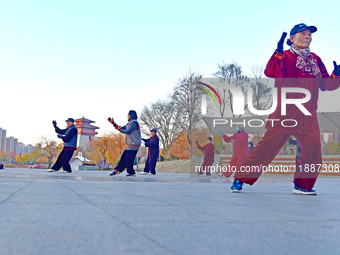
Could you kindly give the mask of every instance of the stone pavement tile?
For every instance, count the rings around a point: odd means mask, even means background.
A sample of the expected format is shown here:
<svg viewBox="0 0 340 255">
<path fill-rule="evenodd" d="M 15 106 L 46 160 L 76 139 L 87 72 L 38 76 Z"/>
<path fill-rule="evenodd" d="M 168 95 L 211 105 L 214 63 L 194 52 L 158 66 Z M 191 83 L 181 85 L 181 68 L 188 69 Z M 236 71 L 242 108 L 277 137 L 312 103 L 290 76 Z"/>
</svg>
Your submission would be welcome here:
<svg viewBox="0 0 340 255">
<path fill-rule="evenodd" d="M 100 204 L 99 207 L 118 218 L 121 221 L 127 223 L 137 223 L 141 222 L 145 223 L 150 222 L 150 223 L 179 222 L 204 222 L 209 223 L 212 221 L 218 222 L 219 221 L 225 221 L 225 219 L 217 216 L 213 214 L 209 214 L 201 211 L 195 211 L 185 208 L 175 206 L 163 205 L 117 205 L 104 205 Z"/>
<path fill-rule="evenodd" d="M 178 193 L 170 193 L 170 192 L 166 194 L 156 194 L 152 196 L 153 199 L 163 203 L 164 204 L 182 206 L 184 206 L 188 204 L 195 205 L 203 205 L 207 206 L 215 204 L 216 203 L 209 198 L 211 197 L 204 197 L 200 196 L 200 193 L 196 193 L 194 194 L 189 192 L 191 191 L 188 190 L 183 190 L 182 192 Z"/>
<path fill-rule="evenodd" d="M 114 190 L 108 189 L 106 188 L 93 186 L 89 184 L 90 185 L 82 186 L 77 186 L 69 185 L 69 184 L 65 187 L 67 191 L 67 192 L 71 193 L 76 192 L 76 194 L 81 195 L 92 195 L 97 196 L 95 195 L 113 196 L 111 197 L 115 196 L 116 191 Z"/>
<path fill-rule="evenodd" d="M 80 171 L 71 175 L 48 176 L 45 172 L 39 173 L 40 179 L 28 175 L 34 170 L 17 170 L 23 172 L 19 178 L 6 178 L 0 175 L 0 198 L 4 199 L 0 206 L 0 254 L 198 254 L 307 254 L 340 254 L 338 236 L 340 231 L 339 214 L 339 178 L 319 178 L 316 187 L 319 195 L 315 197 L 296 196 L 291 193 L 292 185 L 290 177 L 277 180 L 268 178 L 252 186 L 245 185 L 243 194 L 230 194 L 230 184 L 208 180 L 198 181 L 179 174 L 160 175 L 150 181 L 145 178 L 126 179 L 102 178 L 104 172 Z M 24 178 L 24 172 L 29 174 Z"/>
<path fill-rule="evenodd" d="M 151 185 L 147 183 L 139 183 L 132 188 L 128 187 L 122 188 L 117 192 L 112 192 L 112 196 L 107 198 L 107 204 L 111 204 L 110 203 L 111 198 L 115 204 L 114 200 L 120 201 L 120 199 L 129 200 L 124 203 L 133 204 L 143 204 L 147 203 L 163 205 L 185 205 L 189 203 L 194 203 L 199 205 L 203 203 L 206 204 L 214 204 L 211 199 L 212 195 L 207 192 L 201 187 L 196 188 L 191 186 L 189 188 L 180 183 L 176 183 L 176 185 L 165 183 L 154 183 Z M 198 186 L 200 184 L 195 184 Z"/>
<path fill-rule="evenodd" d="M 77 221 L 71 222 L 68 221 L 64 223 L 59 221 L 56 222 L 52 221 L 48 223 L 44 222 L 6 222 L 0 221 L 0 240 L 1 254 L 12 255 L 16 254 L 35 255 L 45 254 L 62 255 L 113 254 L 171 254 L 168 250 L 155 242 L 146 236 L 125 225 L 110 221 L 100 224 L 90 221 L 86 223 Z"/>
<path fill-rule="evenodd" d="M 112 217 L 107 214 L 100 209 L 89 204 L 52 204 L 28 203 L 30 204 L 22 203 L 6 203 L 1 205 L 0 206 L 0 210 L 1 214 L 0 221 L 3 222 L 29 222 L 34 221 L 47 222 L 51 221 L 68 222 L 72 221 L 81 222 L 85 224 L 88 222 L 99 222 L 112 221 Z"/>
<path fill-rule="evenodd" d="M 64 187 L 59 184 L 55 185 L 45 184 L 47 185 L 37 184 L 30 185 L 23 190 L 25 191 L 21 192 L 21 193 L 33 195 L 38 195 L 42 193 L 50 195 L 68 195 L 73 193 L 68 189 L 69 188 Z"/>
<path fill-rule="evenodd" d="M 146 204 L 151 205 L 163 205 L 165 204 L 159 201 L 154 201 L 151 199 L 145 199 L 126 194 L 122 194 L 116 193 L 118 194 L 106 195 L 82 195 L 82 197 L 94 204 L 99 205 L 99 204 L 128 205 L 142 205 Z"/>
<path fill-rule="evenodd" d="M 0 206 L 1 204 L 2 203 L 10 198 L 13 194 L 14 193 L 1 192 L 0 190 Z"/>
<path fill-rule="evenodd" d="M 267 221 L 288 220 L 292 220 L 292 217 L 288 215 L 284 212 L 273 212 L 269 210 L 263 210 L 253 207 L 222 205 L 217 205 L 208 207 L 204 206 L 192 206 L 188 205 L 187 207 L 188 211 L 190 209 L 192 217 L 196 217 L 196 221 L 200 221 L 199 215 L 205 215 L 209 219 L 214 222 L 217 217 L 218 221 L 233 222 L 237 221 L 240 222 L 262 222 Z"/>
<path fill-rule="evenodd" d="M 63 181 L 63 186 L 84 195 L 88 194 L 98 194 L 102 193 L 104 195 L 118 195 L 131 188 L 136 189 L 135 184 L 136 183 L 124 182 L 100 181 L 82 181 L 66 180 L 68 181 Z M 94 191 L 94 193 L 91 193 L 91 191 Z"/>
<path fill-rule="evenodd" d="M 0 185 L 0 193 L 3 192 L 15 192 L 19 190 L 27 185 L 32 181 L 30 179 L 30 181 L 16 182 L 10 182 L 13 180 L 9 179 L 11 180 L 6 179 L 6 182 L 1 182 Z M 0 178 L 0 180 L 4 180 L 2 179 Z"/>
<path fill-rule="evenodd" d="M 35 204 L 47 204 L 45 205 L 52 204 L 83 204 L 88 203 L 76 195 L 71 194 L 67 195 L 61 194 L 38 194 L 40 195 L 24 194 L 20 193 L 13 196 L 8 200 L 7 199 L 6 203 L 15 203 L 30 204 L 34 203 Z"/>
<path fill-rule="evenodd" d="M 288 234 L 294 236 L 299 239 L 301 237 L 310 240 L 310 243 L 319 243 L 320 246 L 327 244 L 330 249 L 328 254 L 340 254 L 340 243 L 339 239 L 340 227 L 340 219 L 336 220 L 326 220 L 320 215 L 319 219 L 313 220 L 305 220 L 287 221 L 282 224 L 274 223 L 276 228 L 279 232 L 283 232 Z"/>
<path fill-rule="evenodd" d="M 301 220 L 307 220 L 318 219 L 321 213 L 325 219 L 335 219 L 339 218 L 338 207 L 338 203 L 334 203 L 333 200 L 336 196 L 335 194 L 324 194 L 316 196 L 298 196 L 286 191 L 285 189 L 279 189 L 274 192 L 268 192 L 268 189 L 277 189 L 277 184 L 259 184 L 254 186 L 252 190 L 248 190 L 240 194 L 235 194 L 228 192 L 224 194 L 213 194 L 213 199 L 217 202 L 214 208 L 221 214 L 228 215 L 228 210 L 230 215 L 238 214 L 242 216 L 252 213 L 255 219 L 257 215 L 263 214 L 271 216 L 276 214 L 284 219 Z M 206 209 L 203 205 L 202 210 Z M 225 214 L 220 212 L 227 212 Z"/>
<path fill-rule="evenodd" d="M 288 234 L 279 230 L 275 224 L 267 223 L 254 223 L 238 222 L 232 223 L 228 222 L 224 223 L 219 223 L 211 222 L 211 224 L 181 222 L 183 223 L 151 223 L 133 223 L 132 226 L 154 239 L 159 243 L 168 248 L 176 254 L 307 254 L 334 254 L 330 248 L 328 242 L 315 242 L 306 237 L 296 234 Z M 284 221 L 276 224 L 285 225 Z M 336 251 L 340 248 L 335 248 Z"/>
<path fill-rule="evenodd" d="M 193 216 L 197 212 L 198 215 L 203 214 L 212 218 L 219 218 L 221 222 L 222 220 L 230 222 L 236 221 L 243 222 L 254 222 L 277 221 L 279 220 L 284 221 L 294 221 L 292 222 L 301 221 L 311 221 L 315 220 L 317 221 L 321 219 L 321 216 L 323 221 L 332 221 L 339 220 L 339 211 L 334 209 L 335 210 L 324 210 L 320 209 L 314 210 L 310 208 L 303 208 L 302 204 L 299 209 L 295 208 L 293 211 L 288 205 L 285 209 L 283 205 L 279 206 L 276 205 L 271 207 L 277 207 L 275 210 L 269 207 L 266 209 L 258 208 L 254 205 L 246 207 L 247 206 L 223 205 L 217 205 L 209 207 L 203 206 L 192 206 L 190 205 L 186 206 L 187 209 L 192 211 Z M 260 207 L 261 205 L 257 206 Z M 281 208 L 282 210 L 278 209 Z"/>
</svg>

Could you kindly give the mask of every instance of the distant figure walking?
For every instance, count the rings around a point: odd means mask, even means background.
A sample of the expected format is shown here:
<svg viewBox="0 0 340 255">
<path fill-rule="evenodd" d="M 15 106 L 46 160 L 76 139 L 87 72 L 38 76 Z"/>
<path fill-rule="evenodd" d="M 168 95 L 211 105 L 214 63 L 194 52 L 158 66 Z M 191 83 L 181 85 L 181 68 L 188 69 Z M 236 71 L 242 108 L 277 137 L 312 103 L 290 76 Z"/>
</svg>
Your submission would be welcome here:
<svg viewBox="0 0 340 255">
<path fill-rule="evenodd" d="M 78 131 L 74 124 L 74 119 L 69 117 L 66 121 L 67 128 L 65 129 L 61 129 L 57 127 L 57 123 L 55 120 L 52 122 L 55 129 L 55 131 L 58 135 L 58 138 L 62 139 L 64 143 L 64 147 L 57 160 L 51 169 L 47 170 L 48 172 L 52 172 L 59 171 L 63 166 L 63 170 L 69 173 L 73 172 L 69 163 L 72 157 L 74 152 L 77 148 L 77 145 Z"/>
</svg>

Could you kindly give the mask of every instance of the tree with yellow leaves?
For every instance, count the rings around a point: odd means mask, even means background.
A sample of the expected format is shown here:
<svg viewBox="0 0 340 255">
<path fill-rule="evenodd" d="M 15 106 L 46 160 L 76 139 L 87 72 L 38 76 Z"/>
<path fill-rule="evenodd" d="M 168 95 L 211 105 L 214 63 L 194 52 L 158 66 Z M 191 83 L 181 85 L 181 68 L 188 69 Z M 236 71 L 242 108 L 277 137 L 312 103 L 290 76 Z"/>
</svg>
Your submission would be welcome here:
<svg viewBox="0 0 340 255">
<path fill-rule="evenodd" d="M 91 141 L 90 142 L 87 147 L 88 154 L 90 159 L 98 165 L 103 160 L 102 170 L 108 162 L 115 165 L 117 161 L 120 157 L 126 146 L 125 140 L 123 135 L 119 133 L 119 134 L 112 133 L 108 133 L 103 136 Z"/>
</svg>

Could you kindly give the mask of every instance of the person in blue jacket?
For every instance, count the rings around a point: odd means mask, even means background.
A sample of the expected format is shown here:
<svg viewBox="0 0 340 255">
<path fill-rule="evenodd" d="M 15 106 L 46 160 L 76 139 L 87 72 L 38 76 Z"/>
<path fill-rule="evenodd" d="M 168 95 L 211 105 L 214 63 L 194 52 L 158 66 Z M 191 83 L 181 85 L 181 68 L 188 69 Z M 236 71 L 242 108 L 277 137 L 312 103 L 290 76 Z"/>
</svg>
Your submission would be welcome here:
<svg viewBox="0 0 340 255">
<path fill-rule="evenodd" d="M 69 163 L 72 157 L 74 152 L 77 148 L 77 145 L 78 131 L 74 124 L 74 119 L 69 117 L 66 121 L 67 125 L 67 129 L 61 129 L 57 127 L 57 124 L 55 120 L 52 122 L 55 129 L 55 131 L 58 135 L 58 138 L 62 139 L 64 143 L 64 147 L 57 160 L 51 169 L 48 170 L 48 172 L 52 172 L 59 171 L 63 166 L 63 170 L 69 173 L 73 172 Z"/>
<path fill-rule="evenodd" d="M 155 128 L 150 131 L 151 133 L 151 138 L 147 139 L 141 139 L 145 142 L 145 146 L 148 147 L 148 152 L 144 170 L 145 171 L 141 173 L 141 175 L 152 174 L 152 175 L 156 175 L 156 165 L 159 155 L 159 138 L 157 135 L 157 129 Z"/>
<path fill-rule="evenodd" d="M 122 127 L 116 124 L 113 118 L 108 118 L 108 121 L 120 132 L 126 135 L 126 142 L 127 146 L 122 155 L 120 160 L 118 164 L 114 169 L 115 170 L 109 175 L 112 176 L 122 173 L 126 168 L 128 174 L 125 176 L 132 177 L 136 175 L 133 166 L 134 160 L 141 144 L 141 133 L 140 126 L 138 122 L 138 117 L 136 111 L 130 110 L 128 114 L 128 123 Z"/>
<path fill-rule="evenodd" d="M 254 148 L 254 143 L 251 141 L 249 142 L 248 143 L 249 155 L 250 153 Z"/>
</svg>

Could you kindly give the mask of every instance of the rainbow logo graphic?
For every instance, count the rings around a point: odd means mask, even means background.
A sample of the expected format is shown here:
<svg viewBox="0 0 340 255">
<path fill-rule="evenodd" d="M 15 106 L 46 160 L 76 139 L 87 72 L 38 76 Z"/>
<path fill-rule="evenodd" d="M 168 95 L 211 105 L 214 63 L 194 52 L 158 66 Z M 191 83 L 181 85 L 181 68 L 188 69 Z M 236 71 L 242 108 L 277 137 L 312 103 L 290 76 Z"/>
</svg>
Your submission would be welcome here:
<svg viewBox="0 0 340 255">
<path fill-rule="evenodd" d="M 222 101 L 219 95 L 215 89 L 211 86 L 207 84 L 202 82 L 197 82 L 203 86 L 209 88 L 207 89 L 205 88 L 200 88 L 202 87 L 198 88 L 202 90 L 205 92 L 211 97 L 217 107 L 217 103 L 216 100 L 214 96 L 215 95 L 220 103 L 221 107 L 222 105 Z M 214 95 L 210 92 L 212 91 L 214 94 Z M 208 90 L 209 89 L 210 89 L 210 91 Z"/>
</svg>

